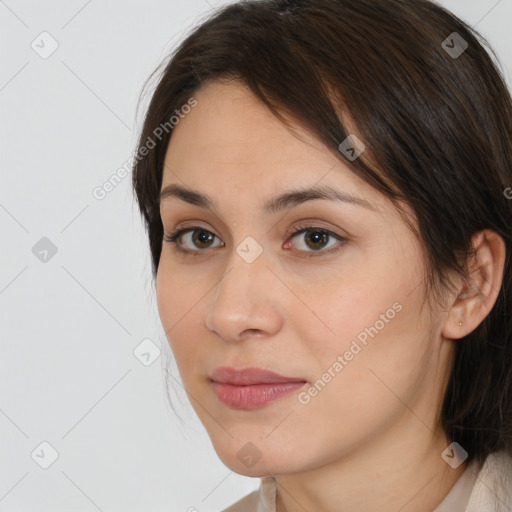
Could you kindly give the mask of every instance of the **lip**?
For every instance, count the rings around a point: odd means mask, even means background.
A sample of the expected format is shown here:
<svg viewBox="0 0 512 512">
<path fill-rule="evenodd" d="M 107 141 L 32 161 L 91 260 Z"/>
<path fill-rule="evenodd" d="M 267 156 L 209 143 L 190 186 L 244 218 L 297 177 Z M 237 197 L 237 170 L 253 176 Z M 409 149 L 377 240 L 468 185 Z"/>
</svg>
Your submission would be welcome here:
<svg viewBox="0 0 512 512">
<path fill-rule="evenodd" d="M 210 376 L 214 390 L 219 400 L 230 408 L 237 409 L 254 409 L 263 407 L 297 390 L 305 385 L 307 381 L 301 378 L 288 377 L 260 368 L 247 368 L 239 370 L 228 367 L 218 367 Z"/>
<path fill-rule="evenodd" d="M 209 375 L 212 381 L 240 386 L 260 384 L 288 383 L 293 382 L 306 382 L 304 378 L 287 377 L 271 371 L 255 367 L 250 367 L 242 369 L 237 369 L 230 367 L 218 367 Z"/>
</svg>

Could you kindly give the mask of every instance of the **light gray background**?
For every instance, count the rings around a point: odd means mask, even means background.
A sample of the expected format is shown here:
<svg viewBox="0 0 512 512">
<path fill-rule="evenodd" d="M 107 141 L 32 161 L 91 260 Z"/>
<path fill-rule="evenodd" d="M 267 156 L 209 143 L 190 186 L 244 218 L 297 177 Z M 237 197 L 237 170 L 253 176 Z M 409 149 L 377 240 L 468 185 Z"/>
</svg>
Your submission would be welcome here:
<svg viewBox="0 0 512 512">
<path fill-rule="evenodd" d="M 135 108 L 144 81 L 181 38 L 214 7 L 227 2 L 208 0 L 110 1 L 88 0 L 32 2 L 0 0 L 0 141 L 1 147 L 0 228 L 2 236 L 0 276 L 0 512 L 112 511 L 216 512 L 259 486 L 259 480 L 236 475 L 221 463 L 178 382 L 174 381 L 173 401 L 184 423 L 179 420 L 166 402 L 163 371 L 171 355 L 159 321 L 150 274 L 149 250 L 130 188 L 130 174 L 101 201 L 91 194 L 132 156 L 146 103 L 136 119 Z M 481 31 L 498 52 L 509 84 L 512 64 L 512 0 L 451 0 L 441 2 Z M 45 254 L 45 242 L 33 249 L 43 236 L 51 240 L 58 252 Z M 57 42 L 58 48 L 46 59 L 39 55 Z M 52 462 L 52 449 L 59 457 L 45 470 L 41 466 Z M 171 375 L 178 377 L 176 367 L 170 362 Z"/>
</svg>

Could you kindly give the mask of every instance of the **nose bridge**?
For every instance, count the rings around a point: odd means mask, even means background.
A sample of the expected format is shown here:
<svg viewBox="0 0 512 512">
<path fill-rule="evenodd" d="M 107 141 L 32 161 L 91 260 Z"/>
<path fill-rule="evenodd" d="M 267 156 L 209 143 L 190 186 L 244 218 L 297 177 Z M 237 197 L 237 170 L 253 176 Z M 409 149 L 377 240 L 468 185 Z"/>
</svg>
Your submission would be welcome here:
<svg viewBox="0 0 512 512">
<path fill-rule="evenodd" d="M 269 279 L 276 279 L 267 267 L 268 262 L 262 247 L 255 239 L 247 237 L 234 248 L 226 264 L 226 272 L 218 283 L 209 307 L 206 319 L 207 328 L 216 332 L 226 339 L 236 339 L 242 331 L 249 329 L 254 330 L 271 330 L 278 314 L 271 299 L 272 289 L 269 285 Z"/>
<path fill-rule="evenodd" d="M 218 284 L 214 300 L 215 304 L 225 301 L 242 300 L 244 309 L 255 304 L 256 287 L 265 279 L 264 274 L 269 272 L 262 251 L 256 256 L 254 247 L 242 241 L 233 251 L 228 260 L 226 266 L 226 272 Z"/>
</svg>

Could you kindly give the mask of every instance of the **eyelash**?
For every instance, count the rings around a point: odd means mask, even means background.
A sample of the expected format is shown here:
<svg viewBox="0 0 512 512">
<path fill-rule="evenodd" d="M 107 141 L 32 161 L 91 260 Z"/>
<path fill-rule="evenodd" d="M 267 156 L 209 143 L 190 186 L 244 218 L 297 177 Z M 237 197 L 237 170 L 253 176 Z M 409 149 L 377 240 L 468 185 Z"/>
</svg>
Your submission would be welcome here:
<svg viewBox="0 0 512 512">
<path fill-rule="evenodd" d="M 327 229 L 316 226 L 301 226 L 288 231 L 287 234 L 294 238 L 303 233 L 312 232 L 317 232 L 328 235 L 343 243 L 339 247 L 326 250 L 310 251 L 303 251 L 313 253 L 306 257 L 315 257 L 324 254 L 331 254 L 338 251 L 344 246 L 347 239 Z M 184 249 L 178 241 L 182 235 L 188 232 L 200 231 L 204 231 L 211 234 L 216 237 L 212 232 L 199 226 L 192 226 L 186 228 L 178 229 L 168 235 L 164 233 L 163 240 L 168 243 L 172 243 L 174 250 L 186 256 L 196 256 L 207 251 L 209 249 L 202 249 L 194 250 Z"/>
</svg>

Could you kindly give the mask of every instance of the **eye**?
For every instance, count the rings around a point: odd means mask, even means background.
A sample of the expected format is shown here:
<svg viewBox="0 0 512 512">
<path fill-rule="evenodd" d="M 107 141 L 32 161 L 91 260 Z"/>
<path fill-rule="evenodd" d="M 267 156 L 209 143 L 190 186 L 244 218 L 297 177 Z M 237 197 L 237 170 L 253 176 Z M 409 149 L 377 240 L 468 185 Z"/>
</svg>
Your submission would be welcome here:
<svg viewBox="0 0 512 512">
<path fill-rule="evenodd" d="M 292 238 L 298 238 L 298 240 L 303 242 L 301 247 L 299 249 L 306 252 L 313 252 L 330 253 L 340 249 L 340 247 L 336 248 L 334 251 L 330 249 L 336 243 L 329 245 L 324 245 L 331 239 L 332 242 L 341 241 L 343 246 L 347 239 L 335 233 L 320 227 L 314 226 L 307 226 L 305 227 L 301 227 L 295 228 L 288 233 L 292 235 Z M 327 246 L 330 250 L 324 250 Z M 304 235 L 306 236 L 299 237 L 299 235 Z M 307 249 L 313 249 L 310 251 Z"/>
<path fill-rule="evenodd" d="M 192 235 L 191 240 L 194 244 L 198 243 L 197 247 L 201 249 L 208 249 L 213 246 L 209 244 L 214 238 L 218 237 L 206 229 L 196 226 L 187 228 L 179 229 L 168 235 L 164 233 L 163 241 L 174 244 L 176 251 L 184 253 L 201 252 L 196 250 L 182 247 L 183 243 L 179 240 L 186 235 Z"/>
<path fill-rule="evenodd" d="M 163 241 L 174 244 L 174 249 L 178 252 L 184 254 L 190 254 L 194 256 L 206 250 L 215 247 L 212 243 L 217 236 L 210 231 L 198 226 L 179 229 L 169 234 L 164 234 Z M 302 238 L 303 246 L 298 249 L 302 252 L 321 253 L 331 253 L 340 249 L 347 239 L 333 232 L 316 226 L 301 227 L 295 228 L 288 232 L 292 239 L 297 238 L 302 234 L 307 235 Z M 330 238 L 334 242 L 343 242 L 335 249 L 324 250 L 326 246 L 329 248 L 337 244 L 325 245 Z M 186 242 L 181 241 L 182 237 L 192 244 L 187 246 Z M 219 242 L 218 246 L 223 246 L 223 242 Z M 285 247 L 289 247 L 289 242 L 286 242 Z M 310 254 L 310 256 L 315 256 L 315 254 Z"/>
</svg>

